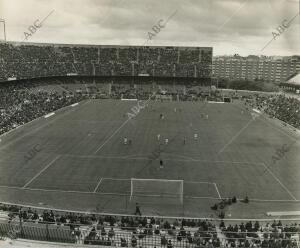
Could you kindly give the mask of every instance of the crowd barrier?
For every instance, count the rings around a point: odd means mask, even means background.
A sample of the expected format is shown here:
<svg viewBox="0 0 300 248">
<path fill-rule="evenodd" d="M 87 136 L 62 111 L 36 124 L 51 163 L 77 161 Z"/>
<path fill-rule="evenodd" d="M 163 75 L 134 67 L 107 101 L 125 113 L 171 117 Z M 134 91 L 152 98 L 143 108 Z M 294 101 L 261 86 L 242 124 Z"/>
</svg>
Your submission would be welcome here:
<svg viewBox="0 0 300 248">
<path fill-rule="evenodd" d="M 75 237 L 71 232 L 69 226 L 63 226 L 48 224 L 28 223 L 24 222 L 16 223 L 0 223 L 0 235 L 1 239 L 9 238 L 10 239 L 24 239 L 44 241 L 54 242 L 67 243 L 75 243 L 76 241 Z"/>
</svg>

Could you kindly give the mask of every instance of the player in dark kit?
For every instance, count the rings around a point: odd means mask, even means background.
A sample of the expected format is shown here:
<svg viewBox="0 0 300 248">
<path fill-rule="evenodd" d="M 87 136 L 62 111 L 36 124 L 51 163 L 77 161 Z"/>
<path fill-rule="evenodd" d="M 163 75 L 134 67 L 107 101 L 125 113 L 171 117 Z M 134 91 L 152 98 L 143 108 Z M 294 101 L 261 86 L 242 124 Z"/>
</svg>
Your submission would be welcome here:
<svg viewBox="0 0 300 248">
<path fill-rule="evenodd" d="M 140 207 L 138 203 L 136 203 L 136 206 L 135 215 L 140 215 L 141 216 L 142 215 L 140 209 Z"/>
<path fill-rule="evenodd" d="M 163 161 L 164 160 L 160 159 L 160 169 L 164 168 L 163 167 Z"/>
</svg>

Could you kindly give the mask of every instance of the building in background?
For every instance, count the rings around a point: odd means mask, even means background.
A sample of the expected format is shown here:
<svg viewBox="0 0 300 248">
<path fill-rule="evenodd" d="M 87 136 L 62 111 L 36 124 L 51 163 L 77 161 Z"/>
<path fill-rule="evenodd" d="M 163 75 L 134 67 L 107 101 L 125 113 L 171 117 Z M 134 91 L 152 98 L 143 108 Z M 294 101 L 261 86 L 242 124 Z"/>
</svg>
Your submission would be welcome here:
<svg viewBox="0 0 300 248">
<path fill-rule="evenodd" d="M 235 80 L 261 80 L 273 82 L 283 82 L 292 75 L 300 71 L 300 56 L 273 56 L 269 57 L 265 56 L 257 56 L 251 55 L 244 57 L 237 55 L 231 56 L 219 56 L 213 57 L 213 77 L 218 78 L 225 78 Z"/>
</svg>

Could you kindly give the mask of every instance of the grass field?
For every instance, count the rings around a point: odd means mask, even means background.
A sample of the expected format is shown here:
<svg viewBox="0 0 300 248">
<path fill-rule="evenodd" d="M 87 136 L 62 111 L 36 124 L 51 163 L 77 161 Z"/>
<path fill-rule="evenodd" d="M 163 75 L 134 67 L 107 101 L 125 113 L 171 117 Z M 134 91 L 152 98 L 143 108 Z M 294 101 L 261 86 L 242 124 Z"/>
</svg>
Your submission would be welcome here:
<svg viewBox="0 0 300 248">
<path fill-rule="evenodd" d="M 126 114 L 138 103 L 134 101 L 104 100 L 90 100 L 73 107 L 68 107 L 56 112 L 54 116 L 38 119 L 1 137 L 0 150 L 0 201 L 61 209 L 126 214 L 133 214 L 135 202 L 139 202 L 143 213 L 153 215 L 206 217 L 214 213 L 209 207 L 226 197 L 243 198 L 247 195 L 250 199 L 250 204 L 238 203 L 226 210 L 233 218 L 262 217 L 268 211 L 300 210 L 300 195 L 299 144 L 297 135 L 274 120 L 270 120 L 263 116 L 254 119 L 248 111 L 240 111 L 244 107 L 238 103 L 223 104 L 182 102 L 160 102 L 150 101 L 148 107 L 141 110 L 135 118 L 129 120 Z M 184 180 L 184 200 L 182 205 L 177 197 L 136 196 L 130 200 L 130 178 Z M 272 156 L 285 144 L 292 147 L 276 163 L 272 163 Z M 24 158 L 35 147 L 39 148 L 29 161 Z M 132 145 L 123 145 L 124 136 L 132 140 Z M 150 155 L 160 147 L 160 155 L 156 158 Z M 164 169 L 159 169 L 159 157 L 164 161 Z M 163 142 L 166 137 L 170 140 L 167 146 Z M 198 140 L 193 140 L 194 133 L 198 133 Z M 201 113 L 208 114 L 208 119 L 202 117 Z M 162 120 L 158 117 L 161 113 L 166 117 Z M 157 133 L 161 135 L 160 142 L 157 138 Z M 186 144 L 182 143 L 186 136 Z"/>
</svg>

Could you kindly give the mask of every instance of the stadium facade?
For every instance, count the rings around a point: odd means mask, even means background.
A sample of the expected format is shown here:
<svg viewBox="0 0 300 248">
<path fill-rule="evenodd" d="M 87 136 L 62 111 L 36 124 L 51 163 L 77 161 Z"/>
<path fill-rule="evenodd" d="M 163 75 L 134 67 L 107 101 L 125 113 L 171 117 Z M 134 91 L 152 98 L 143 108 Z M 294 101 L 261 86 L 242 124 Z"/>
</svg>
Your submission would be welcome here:
<svg viewBox="0 0 300 248">
<path fill-rule="evenodd" d="M 11 42 L 7 43 L 0 43 L 0 81 L 45 77 L 60 76 L 91 76 L 114 77 L 149 78 L 177 79 L 178 78 L 191 80 L 197 82 L 210 79 L 212 74 L 212 55 L 213 51 L 212 47 L 178 47 L 170 46 L 166 47 L 160 46 L 117 46 L 95 45 L 74 45 L 52 44 L 24 43 Z"/>
</svg>

